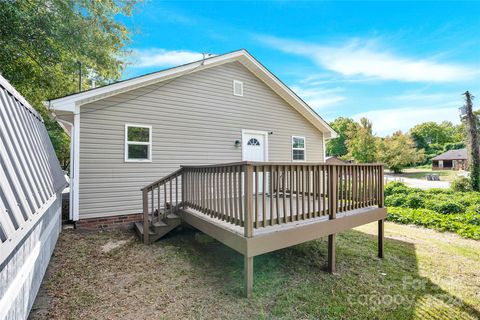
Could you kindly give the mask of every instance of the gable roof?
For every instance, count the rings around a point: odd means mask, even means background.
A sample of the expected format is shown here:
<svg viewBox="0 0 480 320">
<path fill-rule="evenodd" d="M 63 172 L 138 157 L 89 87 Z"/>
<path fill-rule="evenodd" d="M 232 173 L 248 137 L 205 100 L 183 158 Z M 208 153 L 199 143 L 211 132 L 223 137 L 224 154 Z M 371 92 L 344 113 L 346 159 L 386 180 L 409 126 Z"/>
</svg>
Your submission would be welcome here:
<svg viewBox="0 0 480 320">
<path fill-rule="evenodd" d="M 312 108 L 299 97 L 287 86 L 256 59 L 245 49 L 207 58 L 194 62 L 171 68 L 137 77 L 78 93 L 50 100 L 49 107 L 53 112 L 60 111 L 75 113 L 75 110 L 82 105 L 110 97 L 125 92 L 156 83 L 227 63 L 237 61 L 243 65 L 267 85 L 309 121 L 328 138 L 335 138 L 337 134 Z"/>
<path fill-rule="evenodd" d="M 466 149 L 457 149 L 453 150 L 450 150 L 443 153 L 431 159 L 434 160 L 450 160 L 467 159 L 467 153 Z"/>
</svg>

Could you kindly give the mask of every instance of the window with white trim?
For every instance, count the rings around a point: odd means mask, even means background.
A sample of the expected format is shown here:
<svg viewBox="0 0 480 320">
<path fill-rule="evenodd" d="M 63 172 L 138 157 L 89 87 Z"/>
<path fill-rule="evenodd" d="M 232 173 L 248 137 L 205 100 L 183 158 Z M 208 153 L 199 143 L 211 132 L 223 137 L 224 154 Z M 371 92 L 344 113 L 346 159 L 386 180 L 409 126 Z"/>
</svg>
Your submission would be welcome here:
<svg viewBox="0 0 480 320">
<path fill-rule="evenodd" d="M 305 145 L 306 147 L 305 141 L 305 137 L 293 136 L 292 139 L 292 160 L 295 161 L 305 161 Z"/>
<path fill-rule="evenodd" d="M 152 131 L 152 126 L 130 124 L 125 124 L 125 162 L 151 162 Z"/>
</svg>

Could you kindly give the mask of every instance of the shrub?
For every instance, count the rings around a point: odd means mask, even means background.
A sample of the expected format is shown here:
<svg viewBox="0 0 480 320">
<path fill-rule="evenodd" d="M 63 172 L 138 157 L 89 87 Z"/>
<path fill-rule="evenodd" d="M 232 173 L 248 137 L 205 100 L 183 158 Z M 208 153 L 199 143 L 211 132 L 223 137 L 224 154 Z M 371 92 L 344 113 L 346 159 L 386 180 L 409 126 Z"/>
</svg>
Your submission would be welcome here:
<svg viewBox="0 0 480 320">
<path fill-rule="evenodd" d="M 413 224 L 430 228 L 440 231 L 447 231 L 454 232 L 466 238 L 470 238 L 478 240 L 480 239 L 480 215 L 476 213 L 458 214 L 444 215 L 428 209 L 417 209 L 393 207 L 388 207 L 388 213 L 387 220 L 404 224 Z"/>
<path fill-rule="evenodd" d="M 454 199 L 463 205 L 467 207 L 474 205 L 480 204 L 480 193 L 472 192 L 469 192 L 465 193 L 458 193 L 452 198 Z"/>
<path fill-rule="evenodd" d="M 461 192 L 450 189 L 436 189 L 424 190 L 407 187 L 403 183 L 393 182 L 386 185 L 385 192 L 385 204 L 388 208 L 388 220 L 400 223 L 419 225 L 441 231 L 452 231 L 469 238 L 480 239 L 480 193 L 474 192 Z"/>
<path fill-rule="evenodd" d="M 404 194 L 409 193 L 411 188 L 407 187 L 404 183 L 398 182 L 390 182 L 386 184 L 384 188 L 385 196 L 389 196 L 395 194 L 403 193 Z"/>
<path fill-rule="evenodd" d="M 452 201 L 448 201 L 446 202 L 440 202 L 437 206 L 437 211 L 443 214 L 447 214 L 464 213 L 465 211 L 465 206 L 458 202 Z"/>
<path fill-rule="evenodd" d="M 453 193 L 453 190 L 447 189 L 445 189 L 437 188 L 427 189 L 426 193 L 434 195 L 441 194 L 449 194 Z"/>
<path fill-rule="evenodd" d="M 480 215 L 480 205 L 476 204 L 478 205 L 472 205 L 467 208 L 466 213 L 469 214 L 476 214 Z"/>
<path fill-rule="evenodd" d="M 470 224 L 480 226 L 480 205 L 478 204 L 474 205 L 472 205 L 468 207 L 465 214 L 464 214 L 466 221 Z"/>
<path fill-rule="evenodd" d="M 453 214 L 464 213 L 466 209 L 466 207 L 459 202 L 456 201 L 452 199 L 438 198 L 432 198 L 428 200 L 425 203 L 424 207 L 428 209 L 430 209 L 442 214 Z"/>
<path fill-rule="evenodd" d="M 418 209 L 416 208 L 421 208 L 424 206 L 425 200 L 424 201 L 425 195 L 423 194 L 418 193 L 414 193 L 406 196 L 405 202 L 405 206 L 411 208 Z"/>
<path fill-rule="evenodd" d="M 472 190 L 471 187 L 470 180 L 466 177 L 460 176 L 453 180 L 451 184 L 451 189 L 455 191 L 464 192 L 470 191 Z"/>
<path fill-rule="evenodd" d="M 405 206 L 406 202 L 406 195 L 402 193 L 398 194 L 393 194 L 385 197 L 385 204 L 386 206 L 401 207 Z"/>
</svg>

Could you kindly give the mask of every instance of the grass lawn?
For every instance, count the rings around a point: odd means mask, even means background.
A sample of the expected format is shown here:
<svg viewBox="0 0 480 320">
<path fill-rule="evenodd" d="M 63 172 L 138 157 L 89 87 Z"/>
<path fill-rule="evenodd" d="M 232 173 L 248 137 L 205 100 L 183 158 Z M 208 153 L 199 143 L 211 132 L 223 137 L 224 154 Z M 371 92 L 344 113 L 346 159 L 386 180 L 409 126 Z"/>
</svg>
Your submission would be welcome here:
<svg viewBox="0 0 480 320">
<path fill-rule="evenodd" d="M 433 170 L 433 172 L 431 168 L 407 168 L 409 169 L 404 169 L 402 173 L 398 174 L 391 173 L 392 175 L 400 177 L 419 179 L 425 180 L 428 174 L 436 174 L 440 176 L 440 180 L 447 181 L 453 181 L 459 172 L 452 170 Z"/>
<path fill-rule="evenodd" d="M 150 246 L 140 244 L 133 234 L 125 232 L 83 233 L 64 230 L 55 250 L 44 286 L 51 300 L 46 318 L 73 319 L 341 319 L 478 319 L 480 315 L 480 242 L 461 238 L 456 235 L 405 225 L 386 223 L 385 260 L 376 258 L 376 224 L 366 225 L 338 236 L 337 245 L 337 274 L 331 275 L 323 271 L 327 253 L 326 239 L 315 241 L 256 257 L 254 264 L 254 299 L 243 298 L 243 257 L 227 247 L 191 229 L 178 230 L 166 238 Z"/>
</svg>

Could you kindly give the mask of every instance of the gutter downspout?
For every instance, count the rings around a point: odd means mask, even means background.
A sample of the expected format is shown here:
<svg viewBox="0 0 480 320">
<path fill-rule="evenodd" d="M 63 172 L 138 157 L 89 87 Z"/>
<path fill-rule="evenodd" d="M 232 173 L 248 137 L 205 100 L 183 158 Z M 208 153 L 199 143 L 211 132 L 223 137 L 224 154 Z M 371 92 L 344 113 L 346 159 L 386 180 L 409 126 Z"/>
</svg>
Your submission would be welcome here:
<svg viewBox="0 0 480 320">
<path fill-rule="evenodd" d="M 48 111 L 49 109 L 54 116 L 54 120 L 59 121 L 63 128 L 63 124 L 69 125 L 71 129 L 69 134 L 71 139 L 70 146 L 70 165 L 69 198 L 69 219 L 74 222 L 76 228 L 76 222 L 78 219 L 78 214 L 75 214 L 75 209 L 77 208 L 75 200 L 76 198 L 75 196 L 76 192 L 74 191 L 77 187 L 75 176 L 75 169 L 76 165 L 75 156 L 75 121 L 78 115 L 74 114 L 74 121 L 73 123 L 63 119 L 58 118 L 54 111 L 56 111 L 51 109 L 51 103 L 49 100 Z"/>
</svg>

